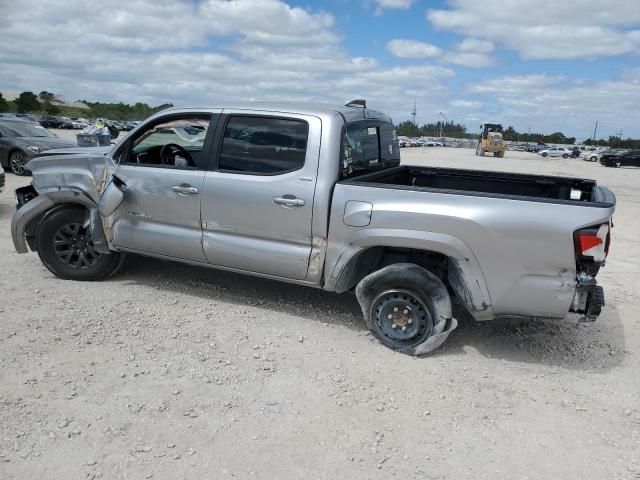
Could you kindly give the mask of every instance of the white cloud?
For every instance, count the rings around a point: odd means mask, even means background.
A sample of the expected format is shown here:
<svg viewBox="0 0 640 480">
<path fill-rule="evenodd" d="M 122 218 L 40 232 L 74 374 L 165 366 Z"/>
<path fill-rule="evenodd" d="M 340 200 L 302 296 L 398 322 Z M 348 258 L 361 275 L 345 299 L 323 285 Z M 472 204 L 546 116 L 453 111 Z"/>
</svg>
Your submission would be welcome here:
<svg viewBox="0 0 640 480">
<path fill-rule="evenodd" d="M 478 38 L 465 38 L 462 42 L 458 44 L 454 50 L 447 52 L 443 58 L 443 62 L 464 66 L 470 68 L 482 68 L 491 66 L 495 63 L 494 58 L 490 55 L 496 46 L 491 41 L 476 39 Z"/>
<path fill-rule="evenodd" d="M 456 99 L 449 102 L 452 107 L 463 109 L 477 109 L 482 106 L 482 102 L 478 101 L 470 100 Z"/>
<path fill-rule="evenodd" d="M 414 0 L 374 0 L 377 5 L 379 9 L 409 9 L 411 6 Z"/>
<path fill-rule="evenodd" d="M 636 1 L 624 0 L 610 0 L 604 3 L 600 0 L 522 0 L 506 2 L 502 0 L 449 0 L 450 10 L 429 10 L 426 17 L 437 28 L 495 42 L 520 53 L 526 59 L 560 59 L 593 58 L 636 52 L 640 46 L 640 30 L 630 27 L 640 22 L 640 10 Z"/>
<path fill-rule="evenodd" d="M 394 39 L 389 41 L 386 46 L 387 50 L 395 56 L 401 58 L 426 58 L 437 57 L 442 54 L 442 50 L 436 46 L 431 44 L 412 40 L 400 39 Z"/>
<path fill-rule="evenodd" d="M 447 63 L 451 63 L 471 68 L 482 68 L 492 66 L 494 62 L 493 58 L 485 54 L 473 52 L 452 51 L 452 52 L 447 53 L 444 59 Z"/>
<path fill-rule="evenodd" d="M 65 0 L 26 0 L 2 5 L 3 21 L 0 26 L 0 87 L 10 91 L 50 90 L 69 100 L 83 99 L 87 100 L 160 103 L 169 102 L 180 105 L 211 105 L 223 101 L 270 101 L 275 100 L 316 101 L 341 104 L 352 98 L 366 98 L 369 104 L 402 119 L 408 117 L 415 96 L 426 113 L 438 107 L 437 102 L 448 95 L 447 81 L 455 72 L 442 66 L 418 65 L 387 67 L 370 57 L 352 57 L 343 47 L 332 16 L 325 12 L 292 7 L 280 0 L 207 0 L 197 3 L 190 1 L 128 0 L 126 13 L 118 0 L 100 0 L 100 11 L 110 15 L 97 15 L 94 9 L 82 9 Z"/>
<path fill-rule="evenodd" d="M 637 107 L 640 96 L 640 70 L 629 70 L 615 79 L 594 82 L 584 81 L 571 81 L 565 76 L 533 75 L 507 76 L 484 80 L 469 86 L 468 94 L 483 99 L 490 98 L 492 105 L 491 115 L 524 131 L 531 125 L 532 131 L 546 132 L 559 131 L 582 138 L 588 137 L 593 130 L 594 122 L 598 120 L 601 134 L 607 136 L 622 128 L 625 134 L 637 137 L 640 133 L 640 129 L 637 124 Z"/>
<path fill-rule="evenodd" d="M 492 52 L 496 46 L 491 41 L 476 39 L 478 38 L 465 38 L 457 47 L 458 50 L 464 52 L 470 52 L 487 54 Z"/>
</svg>

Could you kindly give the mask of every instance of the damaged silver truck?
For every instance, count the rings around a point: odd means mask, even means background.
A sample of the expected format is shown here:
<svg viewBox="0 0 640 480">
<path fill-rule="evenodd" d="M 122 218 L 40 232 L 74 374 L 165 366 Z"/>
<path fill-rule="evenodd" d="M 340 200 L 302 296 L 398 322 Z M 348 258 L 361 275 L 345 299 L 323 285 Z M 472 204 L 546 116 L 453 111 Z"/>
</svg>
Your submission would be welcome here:
<svg viewBox="0 0 640 480">
<path fill-rule="evenodd" d="M 581 313 L 586 320 L 594 320 L 604 304 L 604 295 L 595 278 L 608 253 L 615 197 L 609 190 L 585 179 L 400 165 L 399 147 L 392 119 L 358 101 L 343 107 L 285 104 L 260 104 L 166 110 L 149 118 L 111 149 L 75 149 L 37 158 L 28 163 L 33 176 L 32 184 L 16 190 L 17 209 L 12 221 L 12 235 L 17 253 L 36 251 L 46 268 L 62 279 L 95 281 L 116 273 L 127 252 L 259 276 L 339 292 L 355 291 L 368 328 L 386 347 L 415 356 L 438 348 L 458 324 L 452 313 L 452 298 L 478 322 L 507 317 L 541 317 L 562 319 L 569 312 Z"/>
</svg>

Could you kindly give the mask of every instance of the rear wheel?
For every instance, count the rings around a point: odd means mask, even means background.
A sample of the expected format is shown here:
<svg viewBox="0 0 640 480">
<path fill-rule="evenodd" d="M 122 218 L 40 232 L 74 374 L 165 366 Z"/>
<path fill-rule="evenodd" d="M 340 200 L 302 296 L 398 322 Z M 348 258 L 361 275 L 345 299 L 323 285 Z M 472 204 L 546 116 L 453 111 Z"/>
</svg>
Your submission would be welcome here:
<svg viewBox="0 0 640 480">
<path fill-rule="evenodd" d="M 73 207 L 62 207 L 52 212 L 43 219 L 38 228 L 36 235 L 38 254 L 44 266 L 61 279 L 88 281 L 101 280 L 114 274 L 120 266 L 122 258 L 121 254 L 116 252 L 105 254 L 95 250 L 89 228 L 85 221 L 87 217 L 85 209 Z"/>
<path fill-rule="evenodd" d="M 9 166 L 12 172 L 16 175 L 21 176 L 26 175 L 27 171 L 25 166 L 26 162 L 26 155 L 22 152 L 17 150 L 12 152 L 9 156 Z"/>
<path fill-rule="evenodd" d="M 452 318 L 450 298 L 446 288 L 440 279 L 418 265 L 406 263 L 390 265 L 367 276 L 356 286 L 356 294 L 361 306 L 365 320 L 373 335 L 389 348 L 410 355 L 417 355 L 430 352 L 442 344 L 449 334 L 445 329 Z"/>
<path fill-rule="evenodd" d="M 591 162 L 595 162 L 597 161 L 597 157 L 596 156 L 592 156 L 591 158 L 590 156 L 590 160 Z"/>
<path fill-rule="evenodd" d="M 566 153 L 565 152 L 562 156 L 563 159 L 567 159 L 569 155 Z"/>
</svg>

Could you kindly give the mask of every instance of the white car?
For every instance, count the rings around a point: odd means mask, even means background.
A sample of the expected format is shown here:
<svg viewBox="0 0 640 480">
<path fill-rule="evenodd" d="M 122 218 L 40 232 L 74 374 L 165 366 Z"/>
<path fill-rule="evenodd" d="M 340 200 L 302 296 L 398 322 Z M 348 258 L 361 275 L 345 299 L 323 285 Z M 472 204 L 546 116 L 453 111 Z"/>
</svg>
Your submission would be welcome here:
<svg viewBox="0 0 640 480">
<path fill-rule="evenodd" d="M 572 155 L 572 151 L 564 147 L 552 147 L 547 149 L 539 151 L 538 154 L 544 157 L 557 157 L 568 158 Z"/>
<path fill-rule="evenodd" d="M 597 162 L 600 158 L 603 153 L 608 153 L 608 151 L 606 150 L 599 150 L 594 148 L 591 150 L 589 150 L 581 154 L 581 158 L 586 161 Z"/>
</svg>

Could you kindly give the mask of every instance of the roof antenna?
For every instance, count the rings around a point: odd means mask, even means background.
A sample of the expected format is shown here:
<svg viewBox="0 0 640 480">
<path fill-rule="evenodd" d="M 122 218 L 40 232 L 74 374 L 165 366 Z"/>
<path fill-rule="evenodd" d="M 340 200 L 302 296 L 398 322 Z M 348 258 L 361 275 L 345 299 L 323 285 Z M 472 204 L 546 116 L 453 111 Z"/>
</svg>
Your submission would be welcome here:
<svg viewBox="0 0 640 480">
<path fill-rule="evenodd" d="M 347 107 L 366 108 L 366 100 L 364 99 L 356 99 L 351 101 L 344 105 Z"/>
</svg>

